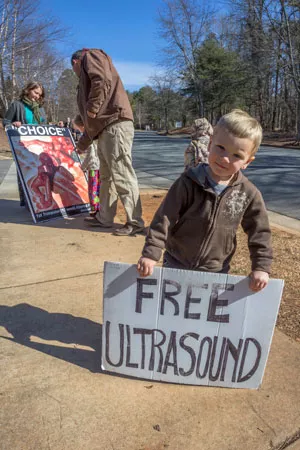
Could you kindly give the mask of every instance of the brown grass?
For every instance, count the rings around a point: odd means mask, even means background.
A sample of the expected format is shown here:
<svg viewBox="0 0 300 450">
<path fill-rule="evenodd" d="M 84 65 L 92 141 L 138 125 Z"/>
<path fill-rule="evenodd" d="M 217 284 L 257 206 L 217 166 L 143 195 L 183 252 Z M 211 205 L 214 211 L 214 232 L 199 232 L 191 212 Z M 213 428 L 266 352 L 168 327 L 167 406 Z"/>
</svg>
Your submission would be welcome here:
<svg viewBox="0 0 300 450">
<path fill-rule="evenodd" d="M 284 279 L 285 285 L 277 322 L 277 327 L 287 335 L 300 342 L 300 291 L 299 287 L 300 271 L 300 237 L 295 235 L 272 228 L 274 259 L 271 277 Z M 238 235 L 238 247 L 231 266 L 231 274 L 246 275 L 250 273 L 250 260 L 246 236 L 240 228 Z M 141 197 L 143 208 L 143 216 L 147 227 L 148 226 L 156 210 L 160 204 L 165 194 L 159 192 L 155 194 L 142 193 Z M 125 216 L 122 208 L 119 204 L 118 213 L 119 218 L 125 221 Z"/>
</svg>

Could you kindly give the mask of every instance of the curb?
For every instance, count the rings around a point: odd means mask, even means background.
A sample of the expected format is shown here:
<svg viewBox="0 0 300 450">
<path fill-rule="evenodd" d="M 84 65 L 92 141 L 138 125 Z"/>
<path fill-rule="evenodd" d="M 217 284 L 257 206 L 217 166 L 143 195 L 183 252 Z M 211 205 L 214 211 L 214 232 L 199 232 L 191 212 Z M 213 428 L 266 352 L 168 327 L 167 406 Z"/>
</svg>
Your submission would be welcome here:
<svg viewBox="0 0 300 450">
<path fill-rule="evenodd" d="M 279 230 L 295 235 L 300 237 L 300 220 L 289 217 L 270 210 L 267 210 L 270 223 L 270 226 Z M 140 194 L 146 194 L 151 195 L 160 194 L 165 195 L 168 190 L 166 189 L 154 189 L 148 188 L 140 188 Z"/>
</svg>

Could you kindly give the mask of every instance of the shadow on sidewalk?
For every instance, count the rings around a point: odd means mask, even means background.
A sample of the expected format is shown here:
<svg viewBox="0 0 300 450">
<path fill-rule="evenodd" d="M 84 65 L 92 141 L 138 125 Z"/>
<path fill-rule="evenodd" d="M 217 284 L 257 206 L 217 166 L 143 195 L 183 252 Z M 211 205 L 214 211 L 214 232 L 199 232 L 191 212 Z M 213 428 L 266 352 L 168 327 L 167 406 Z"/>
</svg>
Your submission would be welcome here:
<svg viewBox="0 0 300 450">
<path fill-rule="evenodd" d="M 29 224 L 34 224 L 30 213 L 25 207 L 20 207 L 20 201 L 16 200 L 0 199 L 0 223 L 9 223 L 24 224 L 28 225 Z"/>
<path fill-rule="evenodd" d="M 30 225 L 35 226 L 62 229 L 76 229 L 88 231 L 90 232 L 112 233 L 114 229 L 119 228 L 124 224 L 120 223 L 114 223 L 113 227 L 106 229 L 86 226 L 84 222 L 84 217 L 88 217 L 88 214 L 74 216 L 66 219 L 62 217 L 47 221 L 35 224 L 32 218 L 30 211 L 24 207 L 20 207 L 19 200 L 14 200 L 0 199 L 0 223 L 11 223 L 23 225 Z"/>
<path fill-rule="evenodd" d="M 3 326 L 14 337 L 1 337 L 19 344 L 36 350 L 87 369 L 94 373 L 101 372 L 101 347 L 102 325 L 88 319 L 74 316 L 69 314 L 57 313 L 49 313 L 45 310 L 25 303 L 22 303 L 11 307 L 0 305 L 0 326 Z M 48 341 L 55 341 L 55 343 L 38 342 L 39 340 Z M 79 346 L 90 347 L 87 349 L 77 348 Z M 63 345 L 68 343 L 68 347 Z"/>
</svg>

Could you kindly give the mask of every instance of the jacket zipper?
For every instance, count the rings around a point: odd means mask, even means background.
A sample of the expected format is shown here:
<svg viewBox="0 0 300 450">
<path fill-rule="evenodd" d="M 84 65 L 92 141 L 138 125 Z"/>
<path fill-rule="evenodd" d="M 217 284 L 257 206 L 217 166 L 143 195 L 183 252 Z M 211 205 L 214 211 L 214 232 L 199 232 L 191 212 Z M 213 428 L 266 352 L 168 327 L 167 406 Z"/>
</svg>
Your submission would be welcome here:
<svg viewBox="0 0 300 450">
<path fill-rule="evenodd" d="M 197 257 L 193 266 L 195 266 L 192 268 L 195 268 L 200 265 L 201 259 L 201 253 L 202 255 L 202 261 L 204 256 L 215 227 L 215 218 L 217 214 L 222 198 L 227 194 L 230 189 L 227 189 L 218 196 L 216 198 L 211 216 L 211 219 L 208 230 L 207 237 L 203 242 L 201 247 L 198 253 Z"/>
</svg>

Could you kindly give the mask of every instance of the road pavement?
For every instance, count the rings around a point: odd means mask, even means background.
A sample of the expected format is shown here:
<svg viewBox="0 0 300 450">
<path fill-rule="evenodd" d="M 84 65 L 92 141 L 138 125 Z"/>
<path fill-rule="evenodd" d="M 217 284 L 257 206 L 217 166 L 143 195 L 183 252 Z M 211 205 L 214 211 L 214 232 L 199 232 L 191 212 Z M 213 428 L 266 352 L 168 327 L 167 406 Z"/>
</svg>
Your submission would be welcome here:
<svg viewBox="0 0 300 450">
<path fill-rule="evenodd" d="M 245 175 L 259 188 L 270 211 L 300 220 L 300 151 L 289 149 L 262 146 L 257 153 L 256 158 L 245 171 Z M 153 132 L 136 132 L 133 149 L 133 164 L 136 170 L 141 188 L 150 188 L 167 189 L 182 172 L 183 168 L 183 153 L 189 142 L 189 137 L 172 137 L 160 136 Z"/>
<path fill-rule="evenodd" d="M 1 184 L 6 175 L 10 168 L 12 164 L 12 160 L 10 159 L 3 159 L 5 160 L 0 160 L 0 184 Z"/>
<path fill-rule="evenodd" d="M 271 222 L 281 228 L 293 230 L 300 234 L 300 176 L 300 150 L 269 147 L 261 147 L 258 152 L 254 161 L 250 165 L 245 172 L 247 176 L 261 191 L 265 200 Z M 175 137 L 160 136 L 153 132 L 137 132 L 135 134 L 133 149 L 133 165 L 136 171 L 140 188 L 148 190 L 157 189 L 168 189 L 175 180 L 182 172 L 184 151 L 189 142 L 189 136 Z M 5 189 L 9 189 L 11 198 L 17 197 L 16 184 L 16 169 L 11 160 L 0 160 L 0 184 L 7 173 Z"/>
</svg>

